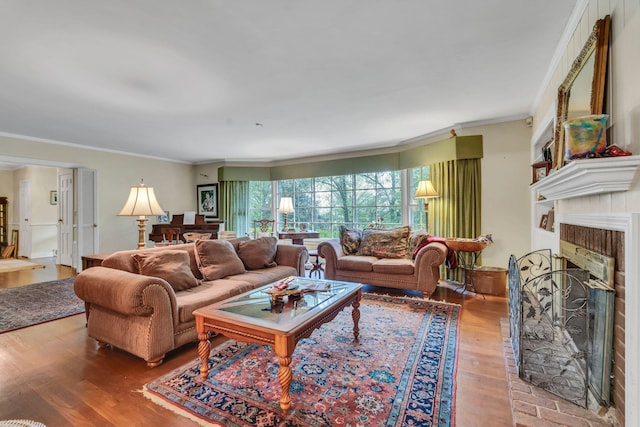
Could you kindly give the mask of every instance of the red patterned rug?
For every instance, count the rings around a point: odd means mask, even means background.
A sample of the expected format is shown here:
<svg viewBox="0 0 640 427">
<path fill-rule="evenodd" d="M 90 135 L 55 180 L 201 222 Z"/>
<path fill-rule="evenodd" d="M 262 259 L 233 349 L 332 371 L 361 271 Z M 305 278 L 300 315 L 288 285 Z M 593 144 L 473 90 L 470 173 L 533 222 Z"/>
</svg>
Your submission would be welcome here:
<svg viewBox="0 0 640 427">
<path fill-rule="evenodd" d="M 361 306 L 360 341 L 353 343 L 353 324 L 349 307 L 340 313 L 338 317 L 298 343 L 292 360 L 293 378 L 291 387 L 292 407 L 285 417 L 279 406 L 280 387 L 277 376 L 279 366 L 275 354 L 268 346 L 240 343 L 230 340 L 213 349 L 209 358 L 210 374 L 207 380 L 201 379 L 198 359 L 146 385 L 144 392 L 147 397 L 172 410 L 207 425 L 213 422 L 226 427 L 255 426 L 265 427 L 305 426 L 433 426 L 446 427 L 454 425 L 455 378 L 457 358 L 458 324 L 460 306 L 418 299 L 364 294 Z"/>
<path fill-rule="evenodd" d="M 11 288 L 0 289 L 0 333 L 7 332 L 85 312 L 84 302 L 75 295 L 73 284 L 74 278 L 65 279 L 45 282 Z"/>
</svg>

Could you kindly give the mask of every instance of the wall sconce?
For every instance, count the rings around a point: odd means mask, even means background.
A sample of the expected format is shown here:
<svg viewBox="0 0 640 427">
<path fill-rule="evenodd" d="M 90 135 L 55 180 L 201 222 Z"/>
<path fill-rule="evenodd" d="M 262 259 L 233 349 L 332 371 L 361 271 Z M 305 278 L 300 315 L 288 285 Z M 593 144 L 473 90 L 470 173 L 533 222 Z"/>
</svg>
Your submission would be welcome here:
<svg viewBox="0 0 640 427">
<path fill-rule="evenodd" d="M 295 212 L 293 205 L 293 201 L 291 197 L 282 197 L 277 211 L 282 213 L 284 222 L 282 231 L 288 231 L 288 227 L 287 223 L 288 219 L 288 214 Z"/>
<path fill-rule="evenodd" d="M 419 182 L 414 198 L 422 198 L 424 201 L 425 223 L 425 231 L 429 232 L 428 231 L 428 198 L 434 198 L 439 197 L 439 195 L 433 186 L 430 180 L 423 180 Z"/>
<path fill-rule="evenodd" d="M 131 187 L 129 196 L 127 202 L 118 215 L 121 216 L 138 216 L 139 230 L 138 250 L 145 248 L 145 224 L 147 215 L 164 215 L 165 213 L 157 201 L 153 187 L 146 187 L 141 179 L 140 185 Z"/>
</svg>

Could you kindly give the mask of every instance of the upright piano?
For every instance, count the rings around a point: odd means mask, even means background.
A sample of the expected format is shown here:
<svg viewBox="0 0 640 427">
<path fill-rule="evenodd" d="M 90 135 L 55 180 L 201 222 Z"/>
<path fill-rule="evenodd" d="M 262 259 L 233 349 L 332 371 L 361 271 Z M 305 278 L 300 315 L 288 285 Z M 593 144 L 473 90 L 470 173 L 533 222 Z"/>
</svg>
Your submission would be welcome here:
<svg viewBox="0 0 640 427">
<path fill-rule="evenodd" d="M 156 242 L 163 242 L 163 235 L 161 231 L 164 228 L 180 229 L 180 240 L 185 241 L 183 234 L 187 232 L 204 233 L 211 233 L 211 239 L 217 239 L 219 232 L 224 230 L 224 220 L 210 220 L 206 223 L 204 215 L 195 215 L 195 224 L 183 224 L 184 216 L 183 214 L 173 215 L 171 223 L 157 224 L 152 224 L 152 229 L 149 235 L 149 240 Z"/>
</svg>

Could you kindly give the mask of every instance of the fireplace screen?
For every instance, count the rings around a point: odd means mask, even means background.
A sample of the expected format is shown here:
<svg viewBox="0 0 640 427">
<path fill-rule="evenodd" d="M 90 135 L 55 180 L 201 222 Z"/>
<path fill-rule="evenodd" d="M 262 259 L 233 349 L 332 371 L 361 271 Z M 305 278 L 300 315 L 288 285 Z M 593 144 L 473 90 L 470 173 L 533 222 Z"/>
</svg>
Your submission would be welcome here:
<svg viewBox="0 0 640 427">
<path fill-rule="evenodd" d="M 613 289 L 591 282 L 588 270 L 578 269 L 553 270 L 550 251 L 535 251 L 517 260 L 511 256 L 509 273 L 511 338 L 519 376 L 533 384 L 585 408 L 589 406 L 589 397 L 594 397 L 602 404 L 609 404 L 609 383 L 611 344 L 610 326 L 606 320 L 613 311 Z"/>
</svg>

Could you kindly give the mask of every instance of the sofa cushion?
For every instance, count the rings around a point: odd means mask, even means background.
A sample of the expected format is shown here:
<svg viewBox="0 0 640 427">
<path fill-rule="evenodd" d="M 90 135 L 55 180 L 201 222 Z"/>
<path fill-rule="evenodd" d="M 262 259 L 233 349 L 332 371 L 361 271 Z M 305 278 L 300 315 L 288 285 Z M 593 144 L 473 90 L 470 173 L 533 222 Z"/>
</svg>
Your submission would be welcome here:
<svg viewBox="0 0 640 427">
<path fill-rule="evenodd" d="M 244 273 L 245 269 L 233 246 L 229 241 L 221 240 L 198 240 L 194 243 L 196 248 L 195 253 L 196 259 L 204 280 L 210 281 L 222 278 L 227 276 Z"/>
<path fill-rule="evenodd" d="M 362 241 L 357 255 L 370 256 L 374 256 L 380 258 L 405 258 L 407 253 L 407 248 L 410 231 L 410 226 L 405 226 L 390 230 L 370 229 L 364 229 L 362 233 Z"/>
<path fill-rule="evenodd" d="M 176 291 L 184 290 L 198 286 L 199 282 L 193 274 L 190 267 L 190 260 L 188 252 L 181 250 L 164 250 L 152 252 L 136 253 L 132 256 L 138 267 L 138 273 L 142 275 L 161 278 L 167 281 L 172 287 Z"/>
<path fill-rule="evenodd" d="M 362 235 L 360 231 L 356 229 L 349 229 L 342 225 L 339 227 L 340 233 L 340 241 L 342 248 L 343 253 L 347 255 L 357 254 L 362 239 Z"/>
<path fill-rule="evenodd" d="M 348 255 L 350 256 L 344 256 L 337 259 L 337 270 L 343 270 L 356 271 L 369 272 L 373 271 L 373 265 L 378 259 L 378 258 L 370 256 Z"/>
<path fill-rule="evenodd" d="M 201 286 L 183 291 L 176 294 L 176 300 L 180 322 L 188 322 L 194 320 L 193 310 L 221 301 L 252 289 L 252 287 L 249 283 L 238 280 L 219 279 L 214 281 L 203 281 Z"/>
<path fill-rule="evenodd" d="M 246 273 L 227 277 L 226 279 L 233 280 L 237 280 L 249 283 L 254 288 L 272 283 L 283 279 L 284 278 L 297 275 L 297 270 L 293 267 L 279 265 L 274 267 L 248 271 Z"/>
<path fill-rule="evenodd" d="M 376 273 L 399 274 L 414 274 L 414 263 L 412 260 L 404 258 L 402 259 L 391 259 L 386 258 L 376 261 L 373 265 L 373 272 Z"/>
<path fill-rule="evenodd" d="M 253 240 L 243 241 L 239 243 L 238 254 L 247 270 L 254 270 L 264 268 L 274 267 L 277 265 L 275 261 L 277 246 L 277 239 L 274 237 L 261 237 Z"/>
</svg>

